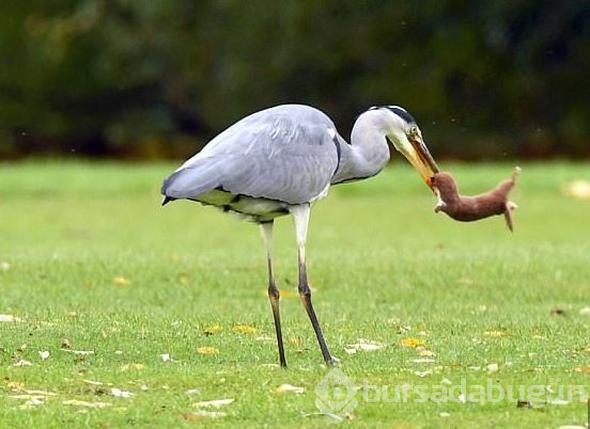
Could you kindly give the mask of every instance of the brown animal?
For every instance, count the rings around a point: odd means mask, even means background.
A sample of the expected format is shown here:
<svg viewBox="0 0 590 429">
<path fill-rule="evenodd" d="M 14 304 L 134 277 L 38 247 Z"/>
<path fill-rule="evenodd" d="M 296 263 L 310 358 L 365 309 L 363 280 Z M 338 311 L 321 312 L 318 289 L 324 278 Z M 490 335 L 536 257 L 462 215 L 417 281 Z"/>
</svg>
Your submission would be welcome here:
<svg viewBox="0 0 590 429">
<path fill-rule="evenodd" d="M 455 181 L 451 174 L 447 172 L 440 172 L 435 174 L 432 178 L 432 184 L 438 198 L 438 202 L 435 208 L 435 213 L 441 211 L 445 213 L 455 220 L 467 222 L 479 220 L 491 216 L 504 214 L 508 228 L 513 232 L 513 223 L 512 212 L 518 205 L 508 200 L 508 195 L 514 186 L 521 169 L 516 167 L 511 178 L 504 181 L 487 193 L 475 196 L 464 196 L 460 195 Z"/>
</svg>

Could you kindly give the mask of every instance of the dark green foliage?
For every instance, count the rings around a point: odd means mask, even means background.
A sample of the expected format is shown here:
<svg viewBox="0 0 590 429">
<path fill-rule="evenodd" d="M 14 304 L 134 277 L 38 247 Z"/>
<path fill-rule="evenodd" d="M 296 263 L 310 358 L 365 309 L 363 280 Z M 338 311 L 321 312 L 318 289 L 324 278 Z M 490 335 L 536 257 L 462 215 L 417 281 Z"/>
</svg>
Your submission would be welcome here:
<svg viewBox="0 0 590 429">
<path fill-rule="evenodd" d="M 395 103 L 407 107 L 417 118 L 436 156 L 469 158 L 589 156 L 590 112 L 587 78 L 590 74 L 590 8 L 585 1 L 535 2 L 520 1 L 466 2 L 456 0 L 396 2 L 345 0 L 272 2 L 161 0 L 134 2 L 126 0 L 100 0 L 4 1 L 0 17 L 0 156 L 56 152 L 154 157 L 187 155 L 221 129 L 250 112 L 278 103 L 300 102 L 319 106 L 332 116 L 345 136 L 357 114 L 374 104 Z"/>
</svg>

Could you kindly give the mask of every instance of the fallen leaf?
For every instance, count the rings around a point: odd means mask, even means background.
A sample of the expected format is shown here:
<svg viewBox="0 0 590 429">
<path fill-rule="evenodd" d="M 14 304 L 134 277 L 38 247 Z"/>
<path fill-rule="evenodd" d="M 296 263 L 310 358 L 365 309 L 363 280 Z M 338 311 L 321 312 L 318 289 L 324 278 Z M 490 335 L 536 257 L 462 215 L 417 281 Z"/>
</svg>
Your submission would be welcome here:
<svg viewBox="0 0 590 429">
<path fill-rule="evenodd" d="M 18 361 L 12 366 L 17 367 L 32 366 L 32 363 L 29 361 L 22 359 Z"/>
<path fill-rule="evenodd" d="M 300 336 L 289 336 L 287 339 L 287 343 L 289 344 L 297 347 L 300 348 L 303 346 L 304 342 L 302 337 Z M 268 337 L 272 340 L 274 338 L 270 337 Z"/>
<path fill-rule="evenodd" d="M 270 342 L 274 341 L 274 338 L 270 336 L 263 335 L 255 338 L 256 341 L 266 342 Z"/>
<path fill-rule="evenodd" d="M 548 404 L 561 406 L 565 405 L 569 405 L 570 403 L 569 401 L 560 399 L 553 399 L 548 401 Z"/>
<path fill-rule="evenodd" d="M 345 352 L 349 354 L 353 354 L 359 351 L 363 351 L 367 352 L 371 351 L 375 351 L 383 348 L 385 345 L 379 342 L 360 338 L 357 343 L 353 344 L 348 344 L 345 348 Z"/>
<path fill-rule="evenodd" d="M 201 418 L 221 418 L 227 416 L 227 413 L 218 411 L 199 410 L 183 415 L 185 419 L 190 420 L 197 420 Z"/>
<path fill-rule="evenodd" d="M 38 406 L 46 404 L 44 398 L 33 398 L 29 400 L 22 406 L 20 407 L 24 408 L 32 406 Z"/>
<path fill-rule="evenodd" d="M 282 384 L 276 388 L 275 391 L 277 393 L 286 393 L 290 392 L 300 394 L 304 393 L 305 389 L 302 387 L 294 386 L 290 384 Z"/>
<path fill-rule="evenodd" d="M 192 388 L 194 389 L 189 389 L 185 391 L 185 394 L 188 395 L 200 395 L 201 393 L 201 391 L 197 388 Z"/>
<path fill-rule="evenodd" d="M 504 331 L 496 330 L 492 330 L 490 331 L 486 331 L 483 333 L 485 336 L 494 337 L 502 337 L 506 336 L 506 333 Z"/>
<path fill-rule="evenodd" d="M 21 319 L 13 315 L 9 314 L 0 314 L 0 322 L 20 322 L 21 320 Z"/>
<path fill-rule="evenodd" d="M 117 285 L 118 286 L 125 286 L 130 284 L 130 280 L 125 277 L 121 276 L 117 276 L 112 279 L 113 284 Z"/>
<path fill-rule="evenodd" d="M 565 195 L 576 199 L 583 200 L 590 200 L 590 181 L 579 179 L 581 180 L 575 180 L 571 182 L 565 183 L 562 187 L 562 191 Z"/>
<path fill-rule="evenodd" d="M 204 331 L 205 335 L 212 335 L 216 333 L 221 332 L 224 330 L 223 326 L 222 326 L 218 324 L 213 324 L 215 325 L 210 325 L 204 328 L 203 333 Z"/>
<path fill-rule="evenodd" d="M 200 354 L 207 355 L 220 353 L 219 352 L 218 348 L 206 346 L 202 346 L 197 348 L 197 353 Z"/>
<path fill-rule="evenodd" d="M 499 369 L 499 365 L 496 363 L 490 363 L 492 364 L 488 364 L 486 368 L 487 368 L 488 373 L 494 373 L 498 371 Z"/>
<path fill-rule="evenodd" d="M 590 365 L 586 365 L 588 366 L 584 366 L 576 367 L 575 370 L 576 372 L 589 373 L 590 373 Z"/>
<path fill-rule="evenodd" d="M 38 352 L 41 360 L 45 360 L 49 358 L 50 354 L 50 352 L 48 351 L 40 351 Z"/>
<path fill-rule="evenodd" d="M 409 337 L 401 339 L 400 344 L 403 347 L 417 348 L 425 345 L 424 341 L 420 339 L 411 337 Z"/>
<path fill-rule="evenodd" d="M 449 414 L 451 413 L 446 412 L 443 412 L 439 413 L 439 416 L 444 418 L 452 416 Z"/>
<path fill-rule="evenodd" d="M 35 390 L 23 389 L 23 392 L 27 393 L 27 394 L 35 396 L 39 395 L 44 396 L 57 396 L 57 393 L 53 392 L 46 391 L 42 390 Z"/>
<path fill-rule="evenodd" d="M 431 357 L 435 356 L 435 353 L 428 349 L 422 346 L 416 347 L 416 349 L 419 356 L 427 357 Z"/>
<path fill-rule="evenodd" d="M 87 384 L 98 386 L 105 384 L 99 381 L 89 380 L 87 379 L 83 379 L 82 381 Z"/>
<path fill-rule="evenodd" d="M 233 332 L 238 333 L 249 334 L 258 332 L 257 328 L 253 326 L 245 324 L 240 324 L 236 325 L 232 328 Z"/>
<path fill-rule="evenodd" d="M 77 355 L 91 355 L 95 353 L 94 351 L 90 350 L 72 350 L 63 348 L 59 349 L 64 352 L 71 353 Z"/>
<path fill-rule="evenodd" d="M 15 381 L 8 381 L 6 384 L 7 387 L 13 391 L 15 391 L 22 390 L 24 387 L 24 383 Z"/>
<path fill-rule="evenodd" d="M 124 398 L 129 398 L 133 396 L 134 395 L 133 393 L 129 391 L 125 391 L 117 388 L 111 388 L 111 395 L 115 397 Z"/>
<path fill-rule="evenodd" d="M 231 404 L 236 400 L 232 398 L 226 398 L 224 399 L 220 399 L 204 401 L 196 402 L 198 403 L 193 404 L 193 407 L 199 408 L 206 407 L 219 407 Z"/>
<path fill-rule="evenodd" d="M 64 405 L 68 405 L 85 407 L 90 408 L 103 408 L 108 407 L 112 405 L 111 403 L 103 402 L 89 402 L 80 400 L 72 399 L 70 400 L 66 400 L 62 401 L 63 406 Z"/>
<path fill-rule="evenodd" d="M 162 353 L 164 354 L 160 354 L 160 358 L 163 362 L 167 362 L 171 361 L 171 358 L 169 353 Z"/>
<path fill-rule="evenodd" d="M 131 363 L 129 364 L 125 364 L 119 369 L 122 371 L 137 370 L 141 370 L 145 368 L 145 365 L 140 363 Z"/>
<path fill-rule="evenodd" d="M 35 394 L 37 395 L 29 394 L 18 394 L 14 395 L 8 395 L 10 398 L 15 399 L 24 400 L 43 399 L 47 396 L 43 395 Z"/>
</svg>

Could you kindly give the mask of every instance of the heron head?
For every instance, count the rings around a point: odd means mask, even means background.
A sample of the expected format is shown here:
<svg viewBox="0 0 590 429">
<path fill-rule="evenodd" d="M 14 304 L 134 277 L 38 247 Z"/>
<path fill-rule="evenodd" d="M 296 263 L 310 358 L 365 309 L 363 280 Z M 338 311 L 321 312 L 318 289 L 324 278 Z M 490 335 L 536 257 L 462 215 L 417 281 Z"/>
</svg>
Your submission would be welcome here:
<svg viewBox="0 0 590 429">
<path fill-rule="evenodd" d="M 433 190 L 432 178 L 434 174 L 439 172 L 438 166 L 431 155 L 428 148 L 423 140 L 421 131 L 412 115 L 399 106 L 390 105 L 388 106 L 374 107 L 369 110 L 378 110 L 383 116 L 385 123 L 385 132 L 387 138 L 398 152 L 400 152 L 420 174 L 427 185 Z"/>
</svg>

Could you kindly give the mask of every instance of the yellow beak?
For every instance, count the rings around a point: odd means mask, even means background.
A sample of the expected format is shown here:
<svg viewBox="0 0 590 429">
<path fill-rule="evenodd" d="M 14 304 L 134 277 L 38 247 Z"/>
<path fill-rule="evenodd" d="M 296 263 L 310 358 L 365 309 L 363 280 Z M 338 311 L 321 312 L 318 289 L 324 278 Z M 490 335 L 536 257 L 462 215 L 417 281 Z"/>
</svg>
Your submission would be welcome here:
<svg viewBox="0 0 590 429">
<path fill-rule="evenodd" d="M 413 134 L 408 136 L 408 137 L 413 149 L 407 156 L 408 160 L 411 164 L 420 174 L 427 185 L 434 191 L 432 180 L 433 175 L 439 172 L 439 169 L 422 138 L 420 134 Z"/>
</svg>

